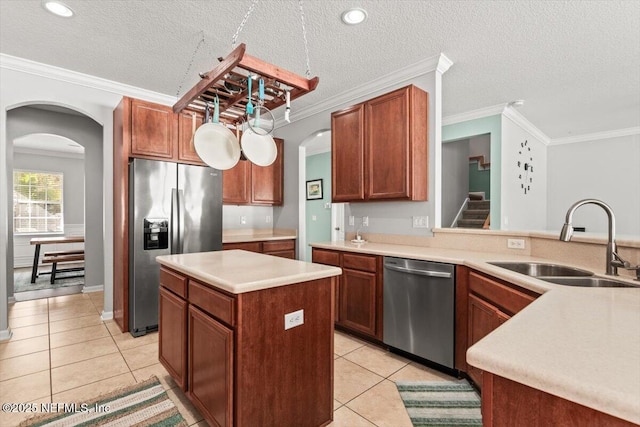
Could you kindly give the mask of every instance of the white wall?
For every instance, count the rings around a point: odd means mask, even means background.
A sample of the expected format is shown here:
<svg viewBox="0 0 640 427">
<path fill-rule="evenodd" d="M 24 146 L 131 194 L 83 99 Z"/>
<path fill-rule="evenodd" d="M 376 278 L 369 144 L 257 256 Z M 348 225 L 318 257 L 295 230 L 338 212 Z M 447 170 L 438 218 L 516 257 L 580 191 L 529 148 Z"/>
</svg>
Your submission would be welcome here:
<svg viewBox="0 0 640 427">
<path fill-rule="evenodd" d="M 273 207 L 267 206 L 251 206 L 229 205 L 223 205 L 223 230 L 230 229 L 245 229 L 268 228 L 273 228 Z M 242 224 L 241 217 L 245 219 L 245 224 Z"/>
<path fill-rule="evenodd" d="M 480 135 L 469 138 L 469 157 L 484 156 L 484 163 L 491 163 L 491 136 L 489 133 L 484 135 Z"/>
<path fill-rule="evenodd" d="M 103 144 L 103 225 L 101 231 L 104 237 L 104 308 L 103 317 L 107 318 L 112 315 L 113 305 L 113 190 L 113 110 L 124 95 L 169 105 L 176 99 L 105 80 L 0 54 L 0 182 L 6 182 L 10 179 L 13 166 L 12 157 L 12 146 L 7 140 L 7 111 L 17 107 L 32 104 L 49 104 L 67 107 L 80 112 L 93 119 L 102 126 Z M 6 185 L 0 185 L 0 340 L 8 338 L 9 332 L 7 314 L 7 283 L 13 280 L 10 234 L 9 192 Z"/>
<path fill-rule="evenodd" d="M 384 202 L 350 203 L 345 210 L 345 215 L 369 216 L 369 227 L 363 230 L 363 235 L 367 232 L 392 234 L 431 235 L 430 229 L 412 229 L 412 216 L 429 216 L 432 228 L 436 214 L 436 199 L 440 192 L 435 190 L 440 180 L 435 178 L 439 171 L 436 165 L 440 157 L 440 120 L 435 118 L 441 116 L 440 97 L 440 72 L 432 71 L 411 79 L 401 81 L 379 88 L 365 96 L 355 98 L 334 107 L 329 111 L 324 111 L 282 127 L 276 130 L 276 136 L 285 139 L 285 159 L 298 159 L 298 147 L 302 141 L 314 132 L 331 127 L 331 112 L 347 107 L 407 85 L 413 84 L 429 92 L 429 202 Z M 283 207 L 273 209 L 276 220 L 275 225 L 279 228 L 298 228 L 298 162 L 286 160 L 285 165 L 284 190 L 285 202 Z M 347 231 L 355 231 L 355 227 L 347 225 Z"/>
<path fill-rule="evenodd" d="M 537 137 L 522 127 L 509 117 L 503 114 L 502 119 L 502 167 L 501 190 L 502 223 L 500 228 L 504 230 L 546 230 L 547 210 L 547 146 Z M 521 146 L 526 140 L 531 148 L 531 155 L 533 168 L 531 190 L 524 194 L 519 176 L 523 171 L 522 167 L 518 168 L 517 163 L 520 158 L 519 152 L 522 148 Z"/>
<path fill-rule="evenodd" d="M 63 174 L 64 235 L 71 235 L 78 234 L 84 236 L 84 159 L 79 157 L 64 157 L 64 152 L 54 156 L 18 152 L 14 148 L 13 168 L 18 169 L 43 172 L 55 172 Z M 30 267 L 33 261 L 34 247 L 29 242 L 32 235 L 14 235 L 14 267 Z M 47 251 L 81 249 L 83 244 L 75 244 L 75 248 L 70 245 L 62 245 L 58 248 L 47 247 Z"/>
<path fill-rule="evenodd" d="M 600 199 L 612 207 L 616 215 L 618 234 L 636 239 L 640 239 L 640 135 L 636 135 L 559 145 L 549 145 L 548 150 L 548 168 L 547 225 L 549 230 L 560 230 L 564 222 L 567 210 L 576 201 L 587 198 Z M 600 207 L 588 205 L 578 209 L 573 218 L 573 225 L 586 227 L 586 232 L 607 233 L 607 218 L 605 213 Z"/>
</svg>

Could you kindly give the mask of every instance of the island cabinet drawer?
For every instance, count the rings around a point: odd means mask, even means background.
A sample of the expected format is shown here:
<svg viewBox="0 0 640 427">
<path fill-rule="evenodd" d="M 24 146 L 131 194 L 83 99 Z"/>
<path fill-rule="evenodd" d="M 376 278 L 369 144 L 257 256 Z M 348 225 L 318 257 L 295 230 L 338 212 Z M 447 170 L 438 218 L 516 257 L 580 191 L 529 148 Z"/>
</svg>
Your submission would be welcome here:
<svg viewBox="0 0 640 427">
<path fill-rule="evenodd" d="M 223 250 L 244 250 L 253 252 L 262 253 L 262 242 L 243 242 L 239 243 L 223 243 Z"/>
<path fill-rule="evenodd" d="M 362 255 L 358 254 L 344 253 L 343 256 L 343 267 L 358 270 L 372 272 L 376 273 L 377 269 L 377 256 Z"/>
<path fill-rule="evenodd" d="M 189 302 L 216 318 L 229 325 L 235 326 L 236 320 L 236 315 L 235 298 L 217 291 L 190 278 L 189 283 Z"/>
<path fill-rule="evenodd" d="M 472 270 L 469 274 L 469 290 L 475 294 L 494 304 L 506 312 L 511 315 L 516 314 L 536 299 L 538 295 L 533 292 L 528 293 L 524 289 L 521 291 L 516 289 L 515 285 L 509 285 L 489 278 Z"/>
<path fill-rule="evenodd" d="M 282 251 L 295 249 L 295 240 L 282 240 L 280 241 L 267 241 L 263 242 L 263 253 Z"/>
<path fill-rule="evenodd" d="M 165 288 L 171 291 L 177 295 L 183 298 L 187 298 L 187 278 L 184 276 L 174 271 L 161 267 L 160 272 L 160 285 Z"/>
<path fill-rule="evenodd" d="M 340 253 L 336 251 L 325 250 L 313 248 L 312 253 L 312 262 L 317 263 L 339 267 L 341 267 L 340 258 Z"/>
</svg>

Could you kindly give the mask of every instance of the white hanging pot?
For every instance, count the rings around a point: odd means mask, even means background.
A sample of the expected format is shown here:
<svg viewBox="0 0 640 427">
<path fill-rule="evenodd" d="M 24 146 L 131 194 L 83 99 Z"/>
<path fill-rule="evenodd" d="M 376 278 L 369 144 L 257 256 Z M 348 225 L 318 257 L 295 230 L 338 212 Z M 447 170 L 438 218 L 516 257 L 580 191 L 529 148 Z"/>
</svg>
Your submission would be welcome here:
<svg viewBox="0 0 640 427">
<path fill-rule="evenodd" d="M 248 127 L 243 133 L 241 139 L 242 151 L 248 160 L 259 166 L 269 166 L 274 162 L 277 156 L 277 147 L 273 138 L 270 134 L 261 135 L 254 132 Z"/>
<path fill-rule="evenodd" d="M 240 146 L 238 140 L 232 131 L 219 122 L 219 102 L 217 97 L 214 103 L 214 114 L 212 123 L 208 121 L 209 111 L 207 106 L 207 114 L 206 123 L 199 127 L 194 135 L 194 147 L 199 157 L 208 165 L 219 170 L 226 170 L 235 166 L 238 162 L 240 158 Z"/>
</svg>

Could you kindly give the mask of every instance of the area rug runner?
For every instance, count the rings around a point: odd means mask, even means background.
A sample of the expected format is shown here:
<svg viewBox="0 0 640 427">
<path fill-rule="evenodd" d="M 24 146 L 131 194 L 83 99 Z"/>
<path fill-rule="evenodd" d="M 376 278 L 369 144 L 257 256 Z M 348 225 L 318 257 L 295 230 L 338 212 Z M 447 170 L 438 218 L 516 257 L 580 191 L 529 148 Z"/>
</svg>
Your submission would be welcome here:
<svg viewBox="0 0 640 427">
<path fill-rule="evenodd" d="M 57 276 L 54 285 L 50 284 L 50 275 L 41 275 L 37 277 L 35 283 L 30 283 L 31 277 L 31 269 L 27 272 L 14 272 L 14 293 L 32 291 L 46 289 L 53 289 L 70 286 L 84 285 L 84 277 L 65 278 L 65 276 L 71 273 L 62 273 Z"/>
<path fill-rule="evenodd" d="M 188 425 L 163 388 L 157 377 L 154 376 L 143 382 L 127 387 L 89 401 L 73 404 L 67 403 L 67 407 L 58 407 L 58 412 L 40 415 L 29 419 L 20 424 L 20 427 L 58 426 L 62 427 L 79 426 L 130 427 L 134 426 L 143 427 L 153 426 L 162 427 L 176 426 L 183 427 Z"/>
<path fill-rule="evenodd" d="M 469 383 L 465 380 L 459 381 L 441 381 L 419 382 L 397 381 L 396 385 L 414 427 L 439 426 L 482 426 L 481 407 L 480 397 Z"/>
</svg>

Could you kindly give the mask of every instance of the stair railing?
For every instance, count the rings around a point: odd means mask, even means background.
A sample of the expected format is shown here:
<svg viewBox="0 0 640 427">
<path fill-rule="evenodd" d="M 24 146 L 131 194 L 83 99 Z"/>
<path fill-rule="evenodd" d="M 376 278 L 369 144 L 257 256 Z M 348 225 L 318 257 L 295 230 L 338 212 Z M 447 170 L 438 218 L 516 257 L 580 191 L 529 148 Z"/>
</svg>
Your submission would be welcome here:
<svg viewBox="0 0 640 427">
<path fill-rule="evenodd" d="M 471 198 L 467 197 L 463 202 L 461 207 L 460 208 L 451 225 L 451 228 L 455 228 L 457 226 L 457 222 L 462 215 L 463 212 L 466 208 Z"/>
</svg>

